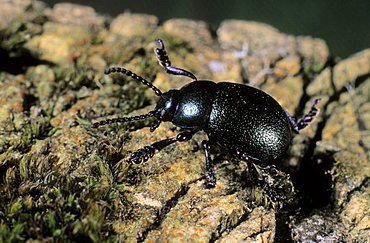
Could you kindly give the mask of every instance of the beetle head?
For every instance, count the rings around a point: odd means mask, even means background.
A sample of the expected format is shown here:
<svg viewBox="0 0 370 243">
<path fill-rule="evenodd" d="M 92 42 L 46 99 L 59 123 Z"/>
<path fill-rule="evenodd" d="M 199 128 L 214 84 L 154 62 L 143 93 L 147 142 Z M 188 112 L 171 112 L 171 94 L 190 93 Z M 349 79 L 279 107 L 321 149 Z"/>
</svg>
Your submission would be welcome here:
<svg viewBox="0 0 370 243">
<path fill-rule="evenodd" d="M 155 110 L 155 117 L 161 121 L 171 121 L 178 105 L 179 97 L 179 90 L 169 90 L 169 91 L 162 94 L 160 99 L 157 104 Z"/>
</svg>

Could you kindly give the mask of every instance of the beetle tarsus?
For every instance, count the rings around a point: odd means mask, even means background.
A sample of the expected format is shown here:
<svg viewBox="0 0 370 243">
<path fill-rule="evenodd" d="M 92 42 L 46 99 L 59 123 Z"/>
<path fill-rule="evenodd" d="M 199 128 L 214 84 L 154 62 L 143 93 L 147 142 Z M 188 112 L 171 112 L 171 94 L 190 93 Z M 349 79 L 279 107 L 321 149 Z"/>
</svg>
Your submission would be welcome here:
<svg viewBox="0 0 370 243">
<path fill-rule="evenodd" d="M 195 75 L 188 71 L 183 69 L 171 66 L 171 62 L 166 52 L 164 44 L 162 40 L 160 39 L 156 40 L 158 41 L 160 48 L 156 48 L 155 51 L 158 60 L 161 66 L 165 69 L 167 73 L 175 75 L 179 75 L 188 77 L 196 81 L 197 79 L 195 76 Z"/>
<path fill-rule="evenodd" d="M 308 123 L 312 121 L 314 116 L 316 116 L 318 112 L 318 108 L 317 110 L 316 106 L 320 101 L 321 99 L 317 98 L 319 99 L 315 99 L 312 105 L 310 110 L 302 119 L 297 122 L 297 126 L 298 130 L 300 130 L 304 128 L 308 125 Z"/>
<path fill-rule="evenodd" d="M 311 107 L 310 111 L 306 114 L 305 114 L 303 118 L 297 122 L 296 121 L 287 111 L 285 111 L 291 125 L 291 128 L 292 126 L 294 132 L 298 134 L 300 130 L 301 130 L 307 126 L 309 122 L 310 122 L 314 119 L 312 118 L 317 115 L 318 111 L 318 110 L 316 107 L 318 103 L 319 103 L 321 99 L 319 98 L 317 99 L 315 99 Z"/>
<path fill-rule="evenodd" d="M 155 151 L 153 147 L 151 146 L 145 146 L 144 148 L 137 150 L 137 151 L 130 154 L 130 159 L 129 157 L 128 162 L 135 164 L 140 164 L 140 163 L 148 161 L 149 159 L 153 157 Z"/>
</svg>

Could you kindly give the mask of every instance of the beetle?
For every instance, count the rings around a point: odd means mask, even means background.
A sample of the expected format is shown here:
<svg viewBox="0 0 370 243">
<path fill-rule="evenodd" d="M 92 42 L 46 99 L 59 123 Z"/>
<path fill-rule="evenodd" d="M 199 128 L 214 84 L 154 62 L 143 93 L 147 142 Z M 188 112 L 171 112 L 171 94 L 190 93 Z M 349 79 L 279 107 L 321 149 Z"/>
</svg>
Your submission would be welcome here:
<svg viewBox="0 0 370 243">
<path fill-rule="evenodd" d="M 264 165 L 276 163 L 286 152 L 291 142 L 293 135 L 308 125 L 318 111 L 316 106 L 320 100 L 316 98 L 309 112 L 298 122 L 286 111 L 282 108 L 276 100 L 262 90 L 243 84 L 227 82 L 215 82 L 208 80 L 199 80 L 191 72 L 171 65 L 171 61 L 167 55 L 163 41 L 158 39 L 159 48 L 155 48 L 155 53 L 160 64 L 168 74 L 184 76 L 192 79 L 193 81 L 179 89 L 172 89 L 164 93 L 147 80 L 127 69 L 120 67 L 110 67 L 105 70 L 105 74 L 118 73 L 131 77 L 150 88 L 160 97 L 155 109 L 144 115 L 103 120 L 92 124 L 93 129 L 108 124 L 120 122 L 127 122 L 154 117 L 156 121 L 150 129 L 151 133 L 163 122 L 170 122 L 181 128 L 181 132 L 175 137 L 159 141 L 131 153 L 128 162 L 137 164 L 147 161 L 158 151 L 171 144 L 188 140 L 197 132 L 202 130 L 208 135 L 208 140 L 202 141 L 202 146 L 205 156 L 205 188 L 213 188 L 216 184 L 216 176 L 210 153 L 212 146 L 219 146 L 232 156 L 242 160 Z"/>
</svg>

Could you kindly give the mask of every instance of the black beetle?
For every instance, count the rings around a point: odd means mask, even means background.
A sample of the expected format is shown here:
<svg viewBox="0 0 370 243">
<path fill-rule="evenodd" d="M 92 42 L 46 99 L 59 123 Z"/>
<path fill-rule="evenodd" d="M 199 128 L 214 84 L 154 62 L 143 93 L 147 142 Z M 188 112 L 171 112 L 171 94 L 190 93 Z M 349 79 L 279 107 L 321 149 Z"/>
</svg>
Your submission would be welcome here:
<svg viewBox="0 0 370 243">
<path fill-rule="evenodd" d="M 284 155 L 290 144 L 294 132 L 296 133 L 307 125 L 317 113 L 316 106 L 320 99 L 315 100 L 309 112 L 298 122 L 281 107 L 275 99 L 259 89 L 246 85 L 227 82 L 215 82 L 207 80 L 198 80 L 191 72 L 172 66 L 165 49 L 163 42 L 159 38 L 158 42 L 160 47 L 155 49 L 159 63 L 169 74 L 186 76 L 194 80 L 180 89 L 173 89 L 163 93 L 150 82 L 130 71 L 120 67 L 111 67 L 106 69 L 105 74 L 117 72 L 131 77 L 142 83 L 153 90 L 160 98 L 154 110 L 144 115 L 104 120 L 93 124 L 94 128 L 104 125 L 119 122 L 126 122 L 155 117 L 157 122 L 150 128 L 151 133 L 159 126 L 162 121 L 169 121 L 183 130 L 175 137 L 156 142 L 137 151 L 132 153 L 127 161 L 138 164 L 152 157 L 154 153 L 173 143 L 189 140 L 195 132 L 202 130 L 206 132 L 209 139 L 202 142 L 206 162 L 205 185 L 207 189 L 215 186 L 216 180 L 214 169 L 210 153 L 211 146 L 219 146 L 231 155 L 243 160 L 261 164 L 270 164 L 276 161 Z"/>
</svg>

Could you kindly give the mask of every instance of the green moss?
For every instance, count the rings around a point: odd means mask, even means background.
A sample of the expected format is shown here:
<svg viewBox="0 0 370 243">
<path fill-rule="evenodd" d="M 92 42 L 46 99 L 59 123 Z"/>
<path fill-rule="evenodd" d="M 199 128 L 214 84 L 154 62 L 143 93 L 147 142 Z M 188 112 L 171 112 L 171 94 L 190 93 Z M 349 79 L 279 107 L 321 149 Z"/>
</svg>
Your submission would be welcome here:
<svg viewBox="0 0 370 243">
<path fill-rule="evenodd" d="M 22 203 L 21 198 L 17 198 L 15 202 L 12 203 L 9 209 L 8 216 L 13 217 L 18 214 L 22 211 Z"/>
<path fill-rule="evenodd" d="M 15 139 L 11 142 L 13 142 L 12 147 L 16 148 L 17 149 L 25 151 L 29 149 L 31 145 L 35 143 L 37 139 L 43 139 L 43 138 L 51 136 L 56 130 L 51 126 L 50 122 L 50 118 L 46 117 L 37 117 L 36 119 L 32 120 L 23 127 L 20 132 L 21 136 L 20 139 L 21 140 Z"/>
<path fill-rule="evenodd" d="M 24 227 L 23 223 L 15 223 L 10 229 L 6 224 L 0 223 L 0 241 L 3 242 L 15 242 L 24 241 L 25 239 L 22 235 L 24 231 Z"/>
</svg>

